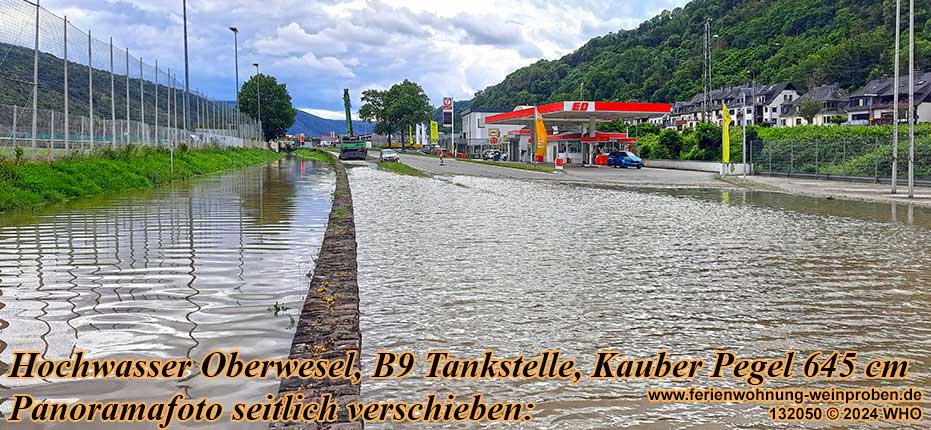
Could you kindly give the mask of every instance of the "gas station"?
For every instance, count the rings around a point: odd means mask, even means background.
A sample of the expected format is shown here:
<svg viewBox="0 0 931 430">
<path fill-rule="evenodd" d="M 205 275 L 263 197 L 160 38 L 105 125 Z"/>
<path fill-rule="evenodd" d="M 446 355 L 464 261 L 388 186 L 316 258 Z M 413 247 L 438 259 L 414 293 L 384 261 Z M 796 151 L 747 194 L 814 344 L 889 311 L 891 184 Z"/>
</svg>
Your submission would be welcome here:
<svg viewBox="0 0 931 430">
<path fill-rule="evenodd" d="M 558 165 L 580 165 L 584 166 L 601 164 L 598 155 L 615 150 L 626 149 L 636 143 L 636 139 L 628 137 L 626 133 L 609 133 L 597 131 L 597 124 L 617 120 L 625 121 L 646 119 L 670 113 L 672 105 L 665 103 L 619 102 L 565 101 L 533 107 L 519 108 L 513 111 L 490 116 L 485 119 L 486 125 L 514 125 L 524 127 L 507 133 L 508 151 L 512 160 L 541 163 L 554 163 Z M 547 130 L 545 154 L 536 156 L 535 133 L 535 122 L 538 114 Z"/>
</svg>

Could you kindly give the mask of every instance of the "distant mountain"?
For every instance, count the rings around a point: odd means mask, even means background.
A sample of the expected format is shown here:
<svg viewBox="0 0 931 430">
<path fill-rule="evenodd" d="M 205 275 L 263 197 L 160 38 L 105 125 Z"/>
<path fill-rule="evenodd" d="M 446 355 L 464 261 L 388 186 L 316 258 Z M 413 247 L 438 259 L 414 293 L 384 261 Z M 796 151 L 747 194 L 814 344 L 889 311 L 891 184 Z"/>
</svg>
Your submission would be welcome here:
<svg viewBox="0 0 931 430">
<path fill-rule="evenodd" d="M 297 135 L 302 133 L 306 136 L 319 136 L 333 132 L 339 135 L 345 133 L 345 120 L 339 120 L 327 119 L 299 110 L 298 109 L 294 124 L 288 129 L 287 133 L 291 135 Z M 375 124 L 363 121 L 353 120 L 353 131 L 357 134 L 368 134 L 373 132 Z"/>
</svg>

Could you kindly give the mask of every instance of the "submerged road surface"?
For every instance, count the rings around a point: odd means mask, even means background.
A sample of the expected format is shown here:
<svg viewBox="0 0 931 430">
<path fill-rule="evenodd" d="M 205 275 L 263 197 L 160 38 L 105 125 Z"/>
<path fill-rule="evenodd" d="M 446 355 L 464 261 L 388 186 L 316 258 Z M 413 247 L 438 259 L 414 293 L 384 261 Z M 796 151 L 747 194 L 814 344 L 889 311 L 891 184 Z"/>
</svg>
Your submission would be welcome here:
<svg viewBox="0 0 931 430">
<path fill-rule="evenodd" d="M 691 187 L 710 188 L 733 187 L 733 185 L 717 180 L 714 173 L 663 169 L 620 169 L 603 167 L 595 168 L 571 168 L 564 171 L 549 173 L 533 171 L 446 159 L 445 166 L 440 166 L 438 158 L 410 155 L 401 155 L 402 162 L 429 173 L 436 174 L 473 176 L 494 178 L 534 180 L 573 183 L 589 183 L 638 187 Z"/>
<path fill-rule="evenodd" d="M 529 380 L 424 380 L 424 352 L 443 349 L 460 358 L 479 358 L 485 349 L 494 349 L 499 357 L 533 356 L 552 348 L 579 360 L 581 370 L 592 371 L 597 349 L 617 349 L 627 357 L 648 358 L 665 348 L 674 359 L 701 358 L 710 361 L 716 349 L 729 349 L 746 358 L 780 358 L 788 351 L 860 351 L 860 366 L 876 357 L 910 359 L 909 379 L 878 384 L 860 378 L 832 383 L 801 378 L 767 384 L 763 387 L 931 387 L 931 220 L 929 212 L 920 208 L 800 198 L 789 195 L 727 190 L 679 190 L 640 192 L 618 189 L 601 189 L 549 182 L 463 176 L 405 177 L 371 167 L 350 169 L 358 234 L 364 368 L 372 369 L 375 350 L 413 351 L 421 357 L 414 375 L 402 380 L 365 380 L 361 391 L 365 401 L 422 401 L 426 393 L 453 393 L 461 398 L 483 391 L 487 401 L 535 402 L 534 421 L 521 427 L 539 429 L 760 429 L 800 427 L 770 422 L 765 407 L 757 404 L 647 403 L 645 389 L 690 387 L 748 388 L 737 379 L 708 380 L 707 373 L 688 383 L 663 380 L 569 382 Z M 420 168 L 438 160 L 426 158 L 410 163 Z M 453 168 L 486 169 L 482 166 L 452 164 Z M 883 428 L 881 424 L 861 424 L 860 428 Z M 498 429 L 500 425 L 477 425 L 473 428 Z M 615 170 L 617 175 L 650 173 Z M 366 428 L 396 428 L 373 423 Z M 461 428 L 437 425 L 422 428 Z"/>
</svg>

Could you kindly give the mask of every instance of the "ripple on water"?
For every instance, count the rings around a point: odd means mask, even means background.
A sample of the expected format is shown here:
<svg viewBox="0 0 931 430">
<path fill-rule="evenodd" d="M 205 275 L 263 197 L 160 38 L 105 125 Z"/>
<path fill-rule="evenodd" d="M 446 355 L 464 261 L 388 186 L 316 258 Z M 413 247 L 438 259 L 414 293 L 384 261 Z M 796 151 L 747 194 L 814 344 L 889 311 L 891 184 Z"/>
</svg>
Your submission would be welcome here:
<svg viewBox="0 0 931 430">
<path fill-rule="evenodd" d="M 200 358 L 212 349 L 240 350 L 244 358 L 287 357 L 297 315 L 307 289 L 306 275 L 311 269 L 323 236 L 334 187 L 333 174 L 327 167 L 307 162 L 285 160 L 267 165 L 159 189 L 113 195 L 90 202 L 83 200 L 49 210 L 33 218 L 0 217 L 0 299 L 0 322 L 0 339 L 9 346 L 0 350 L 0 362 L 9 363 L 15 350 L 40 350 L 50 359 L 67 358 L 75 349 L 85 350 L 91 358 Z M 266 392 L 277 391 L 277 381 L 210 380 L 196 376 L 179 385 L 176 381 L 84 381 L 22 382 L 0 378 L 0 383 L 16 391 L 54 400 L 112 401 L 164 401 L 180 390 L 195 398 L 208 396 L 229 406 L 236 401 L 261 401 Z M 276 317 L 270 309 L 276 302 L 290 309 Z M 121 425 L 99 425 L 94 428 L 128 428 Z M 11 404 L 6 401 L 0 408 L 7 413 Z M 264 428 L 260 424 L 235 428 Z M 222 423 L 204 427 L 228 428 Z"/>
</svg>

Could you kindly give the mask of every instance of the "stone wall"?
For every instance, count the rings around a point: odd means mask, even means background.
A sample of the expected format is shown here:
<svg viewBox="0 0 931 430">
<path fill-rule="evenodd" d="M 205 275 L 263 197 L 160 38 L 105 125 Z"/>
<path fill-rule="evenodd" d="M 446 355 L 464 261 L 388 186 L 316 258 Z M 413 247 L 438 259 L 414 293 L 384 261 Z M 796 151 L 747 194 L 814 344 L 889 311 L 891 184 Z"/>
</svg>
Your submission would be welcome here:
<svg viewBox="0 0 931 430">
<path fill-rule="evenodd" d="M 345 358 L 346 351 L 361 350 L 361 336 L 359 322 L 359 295 L 357 279 L 357 252 L 351 191 L 344 166 L 327 152 L 333 160 L 333 167 L 336 172 L 336 184 L 333 203 L 326 232 L 316 264 L 310 280 L 308 293 L 302 309 L 290 353 L 290 358 L 303 359 L 317 358 L 330 359 Z M 296 378 L 282 381 L 278 394 L 301 393 L 307 401 L 313 401 L 326 393 L 331 393 L 335 402 L 341 406 L 340 422 L 331 424 L 301 423 L 272 427 L 285 430 L 310 429 L 362 429 L 362 423 L 348 422 L 343 406 L 347 403 L 359 400 L 360 387 L 345 380 L 301 380 Z M 357 355 L 356 369 L 362 369 Z"/>
</svg>

